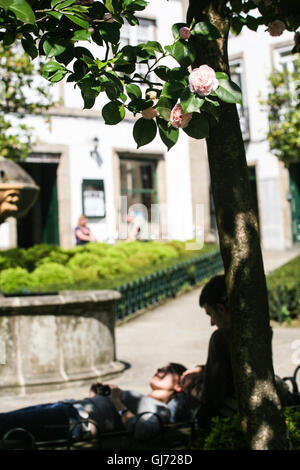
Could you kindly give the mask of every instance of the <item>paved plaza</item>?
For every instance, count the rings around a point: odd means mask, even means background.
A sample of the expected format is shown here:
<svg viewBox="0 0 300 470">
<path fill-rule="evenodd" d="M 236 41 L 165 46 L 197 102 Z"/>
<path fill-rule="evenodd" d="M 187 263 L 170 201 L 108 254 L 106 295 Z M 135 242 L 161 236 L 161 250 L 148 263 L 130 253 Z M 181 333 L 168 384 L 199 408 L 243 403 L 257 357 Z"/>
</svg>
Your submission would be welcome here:
<svg viewBox="0 0 300 470">
<path fill-rule="evenodd" d="M 130 388 L 143 393 L 149 393 L 148 383 L 155 370 L 169 362 L 179 362 L 189 367 L 206 362 L 208 343 L 213 329 L 210 325 L 210 319 L 198 305 L 200 288 L 190 291 L 174 299 L 171 299 L 134 319 L 116 327 L 116 349 L 117 359 L 127 364 L 127 369 L 120 375 L 107 382 L 117 384 L 122 388 L 126 389 Z M 296 350 L 296 341 L 300 342 L 300 328 L 289 328 L 275 327 L 273 335 L 273 352 L 275 373 L 281 376 L 290 375 L 295 368 L 295 359 L 300 358 L 300 352 Z M 88 394 L 89 383 L 83 386 L 76 386 L 63 390 L 39 393 L 25 396 L 5 397 L 0 397 L 0 412 L 6 411 L 38 403 L 45 403 L 67 398 L 84 398 Z M 284 252 L 263 252 L 266 274 L 300 253 L 300 246 Z"/>
</svg>

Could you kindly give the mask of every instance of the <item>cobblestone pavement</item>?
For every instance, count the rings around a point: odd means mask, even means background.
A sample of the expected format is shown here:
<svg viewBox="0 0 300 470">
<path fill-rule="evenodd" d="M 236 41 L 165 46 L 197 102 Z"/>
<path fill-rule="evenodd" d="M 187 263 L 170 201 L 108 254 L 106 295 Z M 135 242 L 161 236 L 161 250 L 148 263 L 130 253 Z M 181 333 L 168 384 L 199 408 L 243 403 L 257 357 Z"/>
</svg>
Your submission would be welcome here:
<svg viewBox="0 0 300 470">
<path fill-rule="evenodd" d="M 145 393 L 149 392 L 148 383 L 156 368 L 170 362 L 180 362 L 189 367 L 206 361 L 208 342 L 213 329 L 210 325 L 209 318 L 198 305 L 198 301 L 200 289 L 195 289 L 174 299 L 170 299 L 163 304 L 132 320 L 121 325 L 116 328 L 116 347 L 117 359 L 128 364 L 128 368 L 119 376 L 108 381 L 117 384 L 122 388 L 129 388 Z M 297 351 L 297 341 L 300 342 L 300 328 L 287 328 L 275 327 L 273 335 L 273 353 L 275 373 L 281 376 L 291 375 L 295 367 L 297 361 L 300 362 L 300 351 Z M 39 393 L 26 396 L 0 397 L 0 412 L 7 411 L 39 403 L 51 402 L 66 398 L 75 398 L 79 399 L 87 396 L 89 384 L 83 385 L 62 390 Z M 276 251 L 263 253 L 266 274 L 300 253 L 300 246 L 283 252 Z"/>
</svg>

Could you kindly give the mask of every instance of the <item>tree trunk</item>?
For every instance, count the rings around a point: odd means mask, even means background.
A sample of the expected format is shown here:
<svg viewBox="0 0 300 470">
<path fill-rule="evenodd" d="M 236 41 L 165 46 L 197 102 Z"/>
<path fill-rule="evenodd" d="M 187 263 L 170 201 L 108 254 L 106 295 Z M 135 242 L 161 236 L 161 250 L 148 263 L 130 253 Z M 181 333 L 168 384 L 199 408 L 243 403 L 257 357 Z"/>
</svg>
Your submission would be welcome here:
<svg viewBox="0 0 300 470">
<path fill-rule="evenodd" d="M 288 441 L 285 424 L 278 396 L 276 392 L 272 359 L 271 341 L 266 283 L 259 238 L 258 225 L 250 188 L 246 158 L 236 105 L 221 102 L 221 114 L 219 123 L 212 123 L 207 145 L 213 197 L 215 206 L 221 253 L 223 259 L 231 320 L 231 345 L 233 372 L 242 426 L 251 449 L 288 449 Z M 197 52 L 197 56 L 194 67 L 204 64 L 211 66 L 214 70 L 229 73 L 227 46 L 229 30 L 229 19 L 225 0 L 190 0 L 187 16 L 188 24 L 194 17 L 197 22 L 207 20 L 217 27 L 222 37 L 216 41 L 205 41 L 197 38 L 193 39 Z"/>
</svg>

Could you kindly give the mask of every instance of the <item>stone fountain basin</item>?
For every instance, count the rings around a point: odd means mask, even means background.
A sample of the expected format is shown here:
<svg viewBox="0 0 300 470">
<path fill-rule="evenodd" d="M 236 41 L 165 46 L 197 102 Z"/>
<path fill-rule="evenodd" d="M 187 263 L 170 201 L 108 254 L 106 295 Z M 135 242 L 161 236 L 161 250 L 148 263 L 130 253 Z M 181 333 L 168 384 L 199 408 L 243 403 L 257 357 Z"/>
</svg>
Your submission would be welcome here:
<svg viewBox="0 0 300 470">
<path fill-rule="evenodd" d="M 115 302 L 121 297 L 118 292 L 109 290 L 99 291 L 67 291 L 56 294 L 16 296 L 0 298 L 0 341 L 2 345 L 2 359 L 0 356 L 0 396 L 27 394 L 40 391 L 67 388 L 75 383 L 78 385 L 95 379 L 100 380 L 116 375 L 124 370 L 124 365 L 116 360 L 115 333 L 115 318 L 114 314 Z"/>
</svg>

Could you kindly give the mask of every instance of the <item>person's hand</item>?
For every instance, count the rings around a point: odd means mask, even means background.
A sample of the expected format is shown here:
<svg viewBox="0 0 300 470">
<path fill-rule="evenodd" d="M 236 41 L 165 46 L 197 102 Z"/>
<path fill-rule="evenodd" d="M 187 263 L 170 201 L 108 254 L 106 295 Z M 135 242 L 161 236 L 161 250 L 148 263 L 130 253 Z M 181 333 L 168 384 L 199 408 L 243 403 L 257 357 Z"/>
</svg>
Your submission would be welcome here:
<svg viewBox="0 0 300 470">
<path fill-rule="evenodd" d="M 188 369 L 181 375 L 180 379 L 180 383 L 184 392 L 188 393 L 189 388 L 194 381 L 195 378 L 200 375 L 204 367 L 200 366 L 196 366 L 196 367 L 192 369 Z"/>
<path fill-rule="evenodd" d="M 201 366 L 196 366 L 196 367 L 192 369 L 187 369 L 186 372 L 185 370 L 181 376 L 181 380 L 185 379 L 183 378 L 191 374 L 199 373 L 202 372 L 203 367 Z"/>
</svg>

